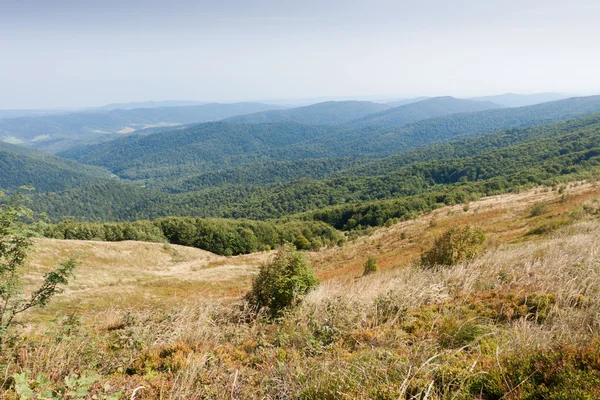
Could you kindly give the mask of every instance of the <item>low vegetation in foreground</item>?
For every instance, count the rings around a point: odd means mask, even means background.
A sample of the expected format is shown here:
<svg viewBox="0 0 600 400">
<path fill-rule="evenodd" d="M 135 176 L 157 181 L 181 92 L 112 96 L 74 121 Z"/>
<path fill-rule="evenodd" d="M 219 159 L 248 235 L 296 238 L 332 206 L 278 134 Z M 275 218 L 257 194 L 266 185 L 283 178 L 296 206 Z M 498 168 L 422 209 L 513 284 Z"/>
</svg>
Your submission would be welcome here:
<svg viewBox="0 0 600 400">
<path fill-rule="evenodd" d="M 2 397 L 8 399 L 190 399 L 213 398 L 330 399 L 353 398 L 398 399 L 600 399 L 600 250 L 599 191 L 595 186 L 575 184 L 559 193 L 545 188 L 439 209 L 416 220 L 403 222 L 335 247 L 300 254 L 287 247 L 277 253 L 247 256 L 212 258 L 199 271 L 182 269 L 189 261 L 172 261 L 173 269 L 181 271 L 179 292 L 166 292 L 155 302 L 121 302 L 118 293 L 131 286 L 139 289 L 138 296 L 148 296 L 143 287 L 160 288 L 168 278 L 108 284 L 100 292 L 83 286 L 56 298 L 56 306 L 26 315 L 3 344 L 0 362 L 3 372 Z M 188 297 L 207 282 L 194 281 L 194 276 L 219 267 L 224 263 L 237 264 L 259 275 L 236 295 Z M 81 269 L 75 273 L 86 279 L 86 262 L 106 263 L 122 260 L 97 275 L 97 283 L 129 262 L 125 253 L 111 253 L 116 243 L 37 240 L 32 262 L 38 266 L 37 253 L 49 254 L 51 248 L 81 245 L 107 248 L 100 261 L 80 253 Z M 138 260 L 149 273 L 164 274 L 154 263 Z M 109 305 L 100 301 L 110 293 L 114 300 Z M 149 249 L 167 245 L 139 243 Z M 211 289 L 215 293 L 226 293 L 218 285 Z M 261 300 L 278 298 L 276 305 Z M 320 282 L 315 286 L 313 269 Z M 88 302 L 77 302 L 87 294 Z M 213 275 L 213 283 L 223 282 Z"/>
</svg>

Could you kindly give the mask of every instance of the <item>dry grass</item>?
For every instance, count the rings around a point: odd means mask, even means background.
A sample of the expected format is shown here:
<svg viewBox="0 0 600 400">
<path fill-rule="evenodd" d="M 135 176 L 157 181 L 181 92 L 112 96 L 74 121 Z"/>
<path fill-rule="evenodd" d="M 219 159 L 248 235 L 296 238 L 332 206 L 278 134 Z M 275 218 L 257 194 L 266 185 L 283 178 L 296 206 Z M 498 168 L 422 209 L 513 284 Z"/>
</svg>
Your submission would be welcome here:
<svg viewBox="0 0 600 400">
<path fill-rule="evenodd" d="M 102 375 L 101 384 L 111 384 L 110 392 L 121 391 L 125 399 L 141 384 L 136 399 L 267 398 L 275 399 L 400 398 L 454 399 L 467 398 L 520 398 L 541 385 L 533 372 L 527 380 L 516 373 L 521 369 L 546 363 L 527 361 L 561 346 L 561 354 L 583 354 L 588 372 L 568 371 L 571 382 L 593 398 L 600 389 L 600 373 L 589 345 L 600 341 L 600 224 L 592 214 L 570 219 L 568 225 L 548 235 L 525 235 L 532 228 L 570 215 L 585 204 L 596 204 L 600 190 L 588 184 L 569 188 L 570 198 L 562 202 L 556 192 L 538 190 L 490 198 L 471 203 L 466 213 L 461 206 L 445 207 L 419 219 L 384 228 L 339 247 L 308 253 L 323 283 L 300 306 L 276 324 L 252 318 L 236 299 L 247 290 L 257 266 L 271 256 L 267 253 L 225 258 L 196 249 L 135 242 L 110 243 L 38 240 L 30 263 L 36 272 L 74 253 L 83 261 L 74 285 L 49 308 L 32 316 L 25 335 L 5 359 L 7 375 L 23 370 L 48 376 L 59 388 L 64 377 L 90 369 Z M 435 237 L 453 224 L 470 224 L 484 229 L 488 237 L 488 250 L 470 263 L 444 269 L 424 270 L 414 262 Z M 381 271 L 361 278 L 362 265 L 369 255 L 376 255 Z M 564 382 L 567 392 L 545 393 L 543 398 L 579 398 Z M 548 202 L 548 213 L 530 218 L 532 204 Z M 100 386 L 92 388 L 99 397 L 104 389 Z M 551 377 L 563 377 L 561 369 Z M 542 383 L 552 391 L 551 381 Z"/>
</svg>

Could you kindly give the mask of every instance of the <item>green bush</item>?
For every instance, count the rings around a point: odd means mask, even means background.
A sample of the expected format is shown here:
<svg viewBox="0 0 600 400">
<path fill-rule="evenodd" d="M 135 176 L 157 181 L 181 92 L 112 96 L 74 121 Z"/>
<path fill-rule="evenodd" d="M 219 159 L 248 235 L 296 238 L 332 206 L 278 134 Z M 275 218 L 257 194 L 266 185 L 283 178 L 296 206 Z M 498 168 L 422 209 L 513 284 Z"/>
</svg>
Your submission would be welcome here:
<svg viewBox="0 0 600 400">
<path fill-rule="evenodd" d="M 259 310 L 263 309 L 267 310 L 271 318 L 275 318 L 281 315 L 283 311 L 298 304 L 308 292 L 317 286 L 318 282 L 314 272 L 301 253 L 295 251 L 292 245 L 287 244 L 280 248 L 274 260 L 270 263 L 261 266 L 259 273 L 253 282 L 252 289 L 248 296 L 248 300 Z"/>
<path fill-rule="evenodd" d="M 364 270 L 363 271 L 363 276 L 371 274 L 377 272 L 379 268 L 378 267 L 378 263 L 376 258 L 372 256 L 369 256 L 363 266 Z"/>
<path fill-rule="evenodd" d="M 452 227 L 434 241 L 433 246 L 422 254 L 421 259 L 423 266 L 428 267 L 433 267 L 437 265 L 452 266 L 464 261 L 474 258 L 480 246 L 484 242 L 485 237 L 481 230 L 472 228 L 468 225 L 461 228 Z"/>
<path fill-rule="evenodd" d="M 226 219 L 209 219 L 186 217 L 165 217 L 151 221 L 122 222 L 114 223 L 95 223 L 66 220 L 56 224 L 37 223 L 34 227 L 35 231 L 42 236 L 59 239 L 116 241 L 131 240 L 168 243 L 194 247 L 226 256 L 252 253 L 267 248 L 275 248 L 286 242 L 294 243 L 299 250 L 309 250 L 343 243 L 343 236 L 332 227 L 321 222 L 303 221 L 274 222 Z"/>
<path fill-rule="evenodd" d="M 545 203 L 536 203 L 531 207 L 529 215 L 530 217 L 534 217 L 545 214 L 549 211 L 548 209 L 548 205 Z"/>
<path fill-rule="evenodd" d="M 569 220 L 559 219 L 560 220 L 551 221 L 531 229 L 524 236 L 538 235 L 542 235 L 551 233 L 569 224 Z"/>
</svg>

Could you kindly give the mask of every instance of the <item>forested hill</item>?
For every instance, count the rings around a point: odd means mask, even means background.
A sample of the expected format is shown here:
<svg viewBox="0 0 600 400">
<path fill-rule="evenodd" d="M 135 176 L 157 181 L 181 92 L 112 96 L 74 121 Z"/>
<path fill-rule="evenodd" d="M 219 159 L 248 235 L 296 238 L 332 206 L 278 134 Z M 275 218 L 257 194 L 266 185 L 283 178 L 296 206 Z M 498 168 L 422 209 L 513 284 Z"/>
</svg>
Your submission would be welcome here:
<svg viewBox="0 0 600 400">
<path fill-rule="evenodd" d="M 0 140 L 10 140 L 16 143 L 25 143 L 40 149 L 61 148 L 55 143 L 59 140 L 63 142 L 63 147 L 71 147 L 74 143 L 103 138 L 112 135 L 116 137 L 120 134 L 126 134 L 141 129 L 153 126 L 186 124 L 220 120 L 232 116 L 266 110 L 281 108 L 277 106 L 255 103 L 219 104 L 213 103 L 196 106 L 164 107 L 125 109 L 86 111 L 39 116 L 25 116 L 18 118 L 8 118 L 0 120 Z"/>
<path fill-rule="evenodd" d="M 360 125 L 375 126 L 385 128 L 396 126 L 400 126 L 435 117 L 459 113 L 483 111 L 490 109 L 500 108 L 503 106 L 487 101 L 481 101 L 458 99 L 451 97 L 437 97 L 400 106 L 377 113 L 368 115 L 350 122 L 351 125 Z"/>
<path fill-rule="evenodd" d="M 307 159 L 291 161 L 272 161 L 227 168 L 164 181 L 156 186 L 170 192 L 188 192 L 226 184 L 247 185 L 256 185 L 283 182 L 292 182 L 303 177 L 317 180 L 384 175 L 404 166 L 420 162 L 468 157 L 492 150 L 504 148 L 518 144 L 561 135 L 600 124 L 600 114 L 593 115 L 554 123 L 526 128 L 503 130 L 486 136 L 456 140 L 415 149 L 381 159 L 361 159 L 349 158 L 327 159 Z"/>
<path fill-rule="evenodd" d="M 347 132 L 341 137 L 330 136 L 318 139 L 309 144 L 296 145 L 289 151 L 306 151 L 312 148 L 323 149 L 329 149 L 330 153 L 340 156 L 348 156 L 377 157 L 395 154 L 415 148 L 462 138 L 483 136 L 500 130 L 545 124 L 600 112 L 600 96 L 590 96 L 563 100 L 524 107 L 495 109 L 478 112 L 456 114 L 424 120 L 403 127 L 377 130 L 367 135 L 365 130 L 358 130 Z"/>
<path fill-rule="evenodd" d="M 432 154 L 446 151 L 455 158 L 414 162 L 409 156 L 404 161 L 392 160 L 380 160 L 385 166 L 372 169 L 374 173 L 368 176 L 366 167 L 361 177 L 353 173 L 326 180 L 308 180 L 268 185 L 224 185 L 189 193 L 171 194 L 153 192 L 142 188 L 133 190 L 127 185 L 110 183 L 75 189 L 59 193 L 36 195 L 36 207 L 55 218 L 70 216 L 80 219 L 117 219 L 132 220 L 174 215 L 239 218 L 268 219 L 313 210 L 313 217 L 338 227 L 352 228 L 351 219 L 372 225 L 388 218 L 402 217 L 413 211 L 420 212 L 440 202 L 466 201 L 473 195 L 492 194 L 514 189 L 522 185 L 555 182 L 563 177 L 594 171 L 600 167 L 600 114 L 563 123 L 529 129 L 512 130 L 481 138 L 468 139 L 448 144 L 446 149 L 433 148 Z M 376 206 L 373 202 L 394 198 L 405 199 Z M 376 215 L 367 210 L 374 207 L 383 211 Z"/>
<path fill-rule="evenodd" d="M 350 101 L 326 102 L 292 109 L 268 111 L 234 117 L 226 120 L 227 122 L 250 123 L 294 122 L 311 125 L 336 125 L 343 124 L 351 126 L 359 126 L 364 125 L 385 128 L 395 126 L 399 126 L 434 117 L 464 112 L 475 112 L 494 108 L 498 108 L 502 106 L 486 101 L 463 100 L 450 97 L 437 97 L 395 106 L 388 104 L 381 104 L 369 102 Z"/>
<path fill-rule="evenodd" d="M 389 105 L 363 101 L 328 101 L 307 106 L 284 110 L 278 110 L 268 111 L 234 117 L 225 120 L 231 122 L 247 124 L 283 122 L 294 122 L 309 125 L 334 125 L 348 123 L 355 119 L 388 109 Z"/>
<path fill-rule="evenodd" d="M 342 133 L 340 128 L 331 126 L 310 126 L 287 122 L 267 124 L 240 124 L 221 122 L 216 122 L 190 126 L 186 129 L 143 136 L 133 135 L 106 143 L 74 149 L 60 154 L 61 156 L 73 159 L 83 163 L 106 167 L 115 173 L 123 175 L 126 170 L 130 175 L 144 174 L 144 171 L 166 167 L 193 165 L 196 170 L 210 170 L 230 164 L 243 164 L 254 161 L 263 161 L 274 157 L 294 159 L 305 158 L 313 154 L 310 150 L 284 154 L 284 149 L 298 143 L 309 142 L 321 137 L 337 136 Z"/>
<path fill-rule="evenodd" d="M 115 177 L 107 171 L 93 166 L 79 164 L 71 160 L 64 159 L 22 147 L 0 142 L 0 190 L 15 190 L 22 186 L 34 186 L 38 191 L 47 192 L 61 191 L 94 183 L 113 181 Z"/>
<path fill-rule="evenodd" d="M 303 159 L 381 158 L 417 148 L 461 138 L 487 135 L 500 130 L 537 125 L 600 112 L 600 96 L 576 98 L 526 107 L 488 110 L 474 113 L 465 113 L 433 118 L 398 128 L 380 129 L 371 127 L 353 128 L 338 126 L 312 126 L 286 122 L 270 124 L 240 124 L 219 122 L 195 125 L 171 132 L 164 132 L 143 136 L 133 135 L 105 143 L 71 150 L 59 155 L 84 163 L 105 167 L 124 178 L 150 180 L 176 177 L 180 179 L 190 175 L 221 170 L 226 168 L 270 161 L 291 161 Z"/>
</svg>

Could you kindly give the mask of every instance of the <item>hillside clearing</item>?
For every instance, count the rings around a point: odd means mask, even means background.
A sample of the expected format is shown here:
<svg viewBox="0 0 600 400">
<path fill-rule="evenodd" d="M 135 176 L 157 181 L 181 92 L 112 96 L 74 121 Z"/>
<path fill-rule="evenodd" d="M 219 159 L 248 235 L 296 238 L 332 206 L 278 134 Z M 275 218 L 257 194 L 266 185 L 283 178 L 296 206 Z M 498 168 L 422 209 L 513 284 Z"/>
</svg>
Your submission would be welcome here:
<svg viewBox="0 0 600 400">
<path fill-rule="evenodd" d="M 70 256 L 76 257 L 81 263 L 74 280 L 64 295 L 41 313 L 49 315 L 61 309 L 84 314 L 114 308 L 169 309 L 180 305 L 209 300 L 232 300 L 247 291 L 258 266 L 268 260 L 273 252 L 264 252 L 232 257 L 219 256 L 199 249 L 167 244 L 127 241 L 113 243 L 109 242 L 44 239 L 35 239 L 35 250 L 30 259 L 32 272 L 43 270 Z M 375 255 L 383 272 L 411 265 L 430 242 L 449 226 L 468 224 L 484 229 L 492 246 L 523 241 L 523 235 L 532 227 L 543 221 L 567 215 L 571 209 L 600 196 L 600 188 L 588 183 L 570 183 L 568 202 L 561 202 L 558 193 L 542 187 L 524 192 L 491 197 L 470 203 L 467 212 L 464 205 L 443 207 L 419 218 L 379 229 L 371 235 L 352 240 L 342 247 L 335 247 L 309 252 L 308 256 L 321 280 L 340 279 L 351 280 L 360 275 L 363 263 L 369 255 Z M 537 218 L 528 218 L 528 211 L 532 204 L 547 202 L 552 211 Z"/>
<path fill-rule="evenodd" d="M 94 386 L 94 393 L 116 393 L 129 398 L 135 387 L 146 387 L 135 399 L 268 398 L 336 399 L 341 398 L 420 398 L 441 399 L 596 398 L 600 393 L 600 364 L 597 358 L 600 347 L 600 256 L 599 187 L 582 182 L 555 189 L 543 188 L 484 199 L 464 205 L 441 208 L 414 221 L 406 221 L 348 242 L 345 246 L 307 253 L 322 282 L 300 305 L 275 323 L 251 317 L 237 298 L 247 291 L 256 268 L 272 256 L 269 252 L 227 258 L 196 249 L 152 243 L 130 242 L 114 243 L 37 239 L 30 266 L 38 271 L 73 253 L 82 261 L 76 282 L 49 308 L 30 316 L 20 350 L 12 356 L 30 376 L 50 376 L 52 385 L 60 389 L 63 376 L 85 376 L 85 370 L 96 371 L 103 386 Z M 479 227 L 487 233 L 487 250 L 470 263 L 439 269 L 424 269 L 415 263 L 422 249 L 449 226 L 458 224 Z M 382 271 L 360 278 L 362 263 L 371 254 L 377 258 Z M 553 229 L 531 233 L 547 225 Z"/>
</svg>

